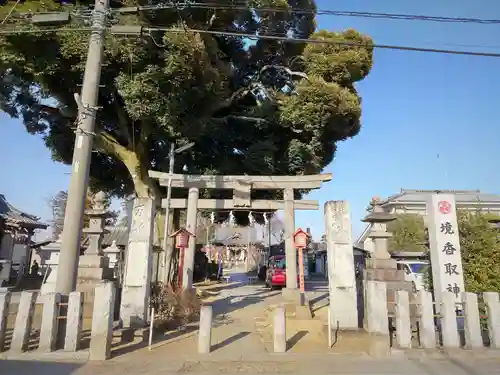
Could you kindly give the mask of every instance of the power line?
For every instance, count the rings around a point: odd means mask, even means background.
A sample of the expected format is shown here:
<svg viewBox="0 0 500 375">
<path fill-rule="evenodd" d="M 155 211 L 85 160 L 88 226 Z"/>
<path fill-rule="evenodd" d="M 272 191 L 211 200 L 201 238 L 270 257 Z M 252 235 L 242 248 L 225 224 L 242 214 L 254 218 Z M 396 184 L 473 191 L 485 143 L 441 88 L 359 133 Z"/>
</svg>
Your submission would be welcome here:
<svg viewBox="0 0 500 375">
<path fill-rule="evenodd" d="M 225 5 L 214 2 L 212 3 L 188 2 L 177 2 L 177 3 L 127 7 L 111 9 L 111 13 L 118 14 L 136 13 L 142 11 L 148 11 L 171 10 L 181 11 L 185 9 L 194 9 L 240 11 L 249 11 L 277 13 L 286 13 L 296 15 L 323 15 L 343 17 L 367 18 L 396 20 L 419 21 L 449 23 L 467 23 L 489 25 L 500 25 L 500 19 L 487 19 L 464 17 L 430 16 L 431 15 L 368 12 L 323 9 L 289 8 L 265 7 L 251 7 L 244 3 L 235 2 L 230 5 Z M 84 16 L 91 12 L 91 8 L 75 8 L 72 14 L 75 15 Z M 51 12 L 24 12 L 22 13 L 13 13 L 11 17 L 24 17 L 36 14 L 47 13 Z"/>
<path fill-rule="evenodd" d="M 380 49 L 396 50 L 416 52 L 475 56 L 500 58 L 500 53 L 486 52 L 466 51 L 447 49 L 426 48 L 418 47 L 396 45 L 376 44 L 368 44 L 350 41 L 338 41 L 326 39 L 322 40 L 318 39 L 314 39 L 292 38 L 287 36 L 271 35 L 260 35 L 214 30 L 165 28 L 159 27 L 144 27 L 136 25 L 115 25 L 110 28 L 111 34 L 123 36 L 141 36 L 145 32 L 161 31 L 165 32 L 184 33 L 187 31 L 215 35 L 238 37 L 254 40 L 256 39 L 273 40 L 290 43 L 323 44 Z M 90 28 L 67 28 L 63 27 L 61 28 L 0 30 L 0 35 L 31 34 L 66 32 L 88 32 L 93 30 Z"/>
<path fill-rule="evenodd" d="M 253 7 L 243 4 L 222 5 L 217 3 L 197 3 L 185 2 L 168 5 L 163 4 L 147 6 L 130 7 L 113 9 L 113 13 L 132 13 L 142 11 L 151 11 L 173 9 L 183 10 L 185 9 L 228 10 L 254 11 L 278 13 L 288 13 L 296 15 L 325 15 L 345 17 L 354 17 L 384 19 L 398 20 L 421 21 L 449 23 L 463 23 L 486 24 L 500 24 L 500 19 L 487 19 L 460 17 L 453 17 L 405 14 L 368 12 L 345 11 L 341 10 L 315 9 L 317 10 L 298 8 L 255 7 Z"/>
<path fill-rule="evenodd" d="M 189 29 L 190 32 L 218 35 L 231 36 L 252 39 L 259 39 L 274 40 L 293 43 L 322 44 L 357 47 L 373 48 L 419 52 L 464 55 L 500 58 L 500 53 L 481 52 L 469 51 L 464 51 L 444 49 L 424 48 L 407 46 L 376 44 L 369 44 L 347 41 L 324 40 L 314 39 L 292 38 L 286 36 L 266 35 L 258 35 L 232 32 L 196 29 Z M 183 29 L 165 28 L 155 27 L 157 28 L 142 28 L 146 31 L 160 31 L 182 33 L 187 31 Z"/>
<path fill-rule="evenodd" d="M 46 34 L 64 32 L 88 32 L 92 31 L 92 28 L 80 28 L 62 27 L 57 28 L 37 29 L 18 29 L 4 30 L 0 30 L 0 35 L 6 35 L 27 34 Z"/>
<path fill-rule="evenodd" d="M 17 5 L 19 4 L 21 0 L 17 0 L 16 2 L 9 11 L 5 17 L 1 22 L 0 25 L 3 25 L 8 19 L 12 14 Z"/>
</svg>

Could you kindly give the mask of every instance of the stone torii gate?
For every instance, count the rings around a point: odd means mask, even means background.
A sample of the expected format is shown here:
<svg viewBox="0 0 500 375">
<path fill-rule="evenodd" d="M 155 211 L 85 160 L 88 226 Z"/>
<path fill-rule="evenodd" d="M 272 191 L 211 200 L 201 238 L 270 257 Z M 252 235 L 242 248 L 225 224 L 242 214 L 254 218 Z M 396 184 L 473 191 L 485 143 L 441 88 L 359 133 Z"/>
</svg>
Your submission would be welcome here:
<svg viewBox="0 0 500 375">
<path fill-rule="evenodd" d="M 155 171 L 149 171 L 149 177 L 159 180 L 160 186 L 167 186 L 170 176 L 172 179 L 171 186 L 175 188 L 189 188 L 188 199 L 171 199 L 170 208 L 187 208 L 187 218 L 186 226 L 189 231 L 196 231 L 197 209 L 223 210 L 243 209 L 254 210 L 284 210 L 285 234 L 285 253 L 287 261 L 287 283 L 285 293 L 291 298 L 300 298 L 297 292 L 297 268 L 295 260 L 296 254 L 293 237 L 295 229 L 294 209 L 311 210 L 319 209 L 318 201 L 304 200 L 294 200 L 294 189 L 319 189 L 322 183 L 332 180 L 332 174 L 294 176 L 250 176 L 244 175 L 234 176 L 169 174 Z M 195 239 L 191 238 L 185 256 L 185 263 L 183 273 L 183 288 L 191 288 L 194 267 Z M 233 199 L 199 199 L 199 189 L 233 189 Z M 251 189 L 272 190 L 284 190 L 283 200 L 251 200 Z M 166 208 L 166 200 L 162 200 L 162 207 Z"/>
</svg>

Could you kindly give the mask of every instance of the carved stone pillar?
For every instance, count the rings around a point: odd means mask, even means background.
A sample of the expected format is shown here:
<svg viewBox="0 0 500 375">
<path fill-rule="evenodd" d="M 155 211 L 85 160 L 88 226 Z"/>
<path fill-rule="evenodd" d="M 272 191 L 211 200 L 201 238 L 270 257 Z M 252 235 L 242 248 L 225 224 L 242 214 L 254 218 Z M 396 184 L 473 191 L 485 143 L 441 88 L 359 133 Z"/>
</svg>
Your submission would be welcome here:
<svg viewBox="0 0 500 375">
<path fill-rule="evenodd" d="M 329 201 L 325 203 L 324 211 L 325 219 L 325 229 L 327 249 L 327 266 L 328 272 L 330 304 L 329 311 L 332 321 L 332 325 L 341 329 L 358 329 L 358 323 L 357 289 L 355 279 L 354 254 L 353 248 L 350 209 L 347 201 Z"/>
<path fill-rule="evenodd" d="M 134 202 L 131 227 L 126 254 L 125 273 L 124 278 L 120 312 L 120 317 L 125 328 L 139 328 L 143 327 L 147 324 L 149 304 L 151 275 L 152 271 L 152 254 L 155 206 L 153 199 L 140 198 L 136 198 Z"/>
<path fill-rule="evenodd" d="M 191 290 L 192 286 L 195 256 L 196 238 L 192 235 L 189 240 L 189 245 L 185 252 L 182 285 L 183 289 Z M 196 233 L 197 221 L 197 216 L 199 192 L 199 188 L 190 188 L 188 195 L 188 202 L 186 224 L 186 229 L 190 232 L 194 234 Z"/>
</svg>

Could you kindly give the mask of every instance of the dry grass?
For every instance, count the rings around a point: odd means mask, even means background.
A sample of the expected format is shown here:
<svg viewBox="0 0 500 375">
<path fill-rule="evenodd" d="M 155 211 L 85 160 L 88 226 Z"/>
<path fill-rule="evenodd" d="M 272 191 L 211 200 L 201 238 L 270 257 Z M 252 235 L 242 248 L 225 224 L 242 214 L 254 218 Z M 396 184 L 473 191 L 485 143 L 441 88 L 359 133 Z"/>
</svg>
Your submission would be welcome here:
<svg viewBox="0 0 500 375">
<path fill-rule="evenodd" d="M 152 286 L 152 293 L 151 304 L 155 311 L 155 328 L 159 330 L 172 330 L 193 321 L 198 318 L 201 305 L 200 299 L 195 293 L 188 291 L 183 291 L 179 288 L 169 285 L 159 283 Z"/>
</svg>

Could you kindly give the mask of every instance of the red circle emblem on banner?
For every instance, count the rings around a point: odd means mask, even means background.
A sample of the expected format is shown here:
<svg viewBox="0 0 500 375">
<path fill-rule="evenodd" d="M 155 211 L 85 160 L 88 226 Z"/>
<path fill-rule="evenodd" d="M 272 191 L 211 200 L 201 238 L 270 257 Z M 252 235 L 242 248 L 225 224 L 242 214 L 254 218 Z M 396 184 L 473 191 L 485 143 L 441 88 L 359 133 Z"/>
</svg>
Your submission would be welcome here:
<svg viewBox="0 0 500 375">
<path fill-rule="evenodd" d="M 452 208 L 451 204 L 447 201 L 440 201 L 438 205 L 439 209 L 439 212 L 443 214 L 448 214 L 450 213 Z"/>
</svg>

